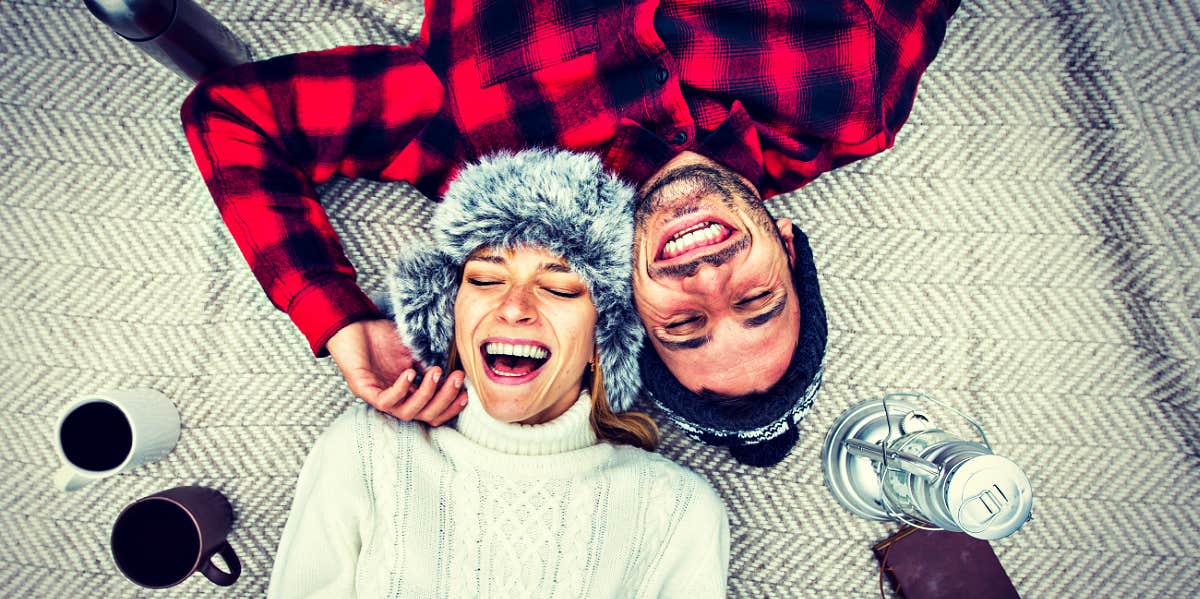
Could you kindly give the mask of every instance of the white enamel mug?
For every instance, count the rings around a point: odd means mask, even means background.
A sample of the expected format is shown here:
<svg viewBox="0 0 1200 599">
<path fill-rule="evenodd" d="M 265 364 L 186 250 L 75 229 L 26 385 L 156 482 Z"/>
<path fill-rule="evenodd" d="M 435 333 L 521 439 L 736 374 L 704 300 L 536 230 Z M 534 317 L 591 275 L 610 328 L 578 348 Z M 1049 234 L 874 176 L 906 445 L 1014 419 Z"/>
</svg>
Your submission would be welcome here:
<svg viewBox="0 0 1200 599">
<path fill-rule="evenodd" d="M 55 484 L 64 491 L 73 491 L 102 478 L 122 473 L 162 458 L 172 451 L 179 439 L 181 430 L 180 415 L 170 399 L 156 390 L 144 389 L 116 390 L 85 395 L 74 400 L 63 409 L 56 423 L 54 438 L 56 452 L 62 464 L 55 476 Z"/>
</svg>

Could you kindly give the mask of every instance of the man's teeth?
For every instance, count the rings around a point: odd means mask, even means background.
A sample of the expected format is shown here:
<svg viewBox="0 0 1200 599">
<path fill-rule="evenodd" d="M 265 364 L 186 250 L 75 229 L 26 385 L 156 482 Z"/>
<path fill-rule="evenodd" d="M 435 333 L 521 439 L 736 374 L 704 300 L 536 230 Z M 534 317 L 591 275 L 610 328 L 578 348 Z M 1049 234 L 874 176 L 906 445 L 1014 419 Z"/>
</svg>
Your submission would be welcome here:
<svg viewBox="0 0 1200 599">
<path fill-rule="evenodd" d="M 514 344 L 493 342 L 486 344 L 485 351 L 490 355 L 505 355 L 519 357 L 525 357 L 537 359 L 544 359 L 549 355 L 547 350 L 538 346 L 518 344 Z"/>
<path fill-rule="evenodd" d="M 662 253 L 664 258 L 669 258 L 687 251 L 701 245 L 707 245 L 722 235 L 725 228 L 717 223 L 709 223 L 706 227 L 701 224 L 682 231 L 674 236 L 665 246 Z"/>
</svg>

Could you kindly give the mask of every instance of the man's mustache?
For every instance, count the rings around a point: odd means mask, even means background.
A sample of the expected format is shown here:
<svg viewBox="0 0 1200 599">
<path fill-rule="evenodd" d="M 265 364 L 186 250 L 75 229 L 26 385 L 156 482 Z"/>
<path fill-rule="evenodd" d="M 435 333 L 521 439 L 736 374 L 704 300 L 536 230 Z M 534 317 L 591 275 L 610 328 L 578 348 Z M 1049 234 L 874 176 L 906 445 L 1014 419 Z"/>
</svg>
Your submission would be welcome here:
<svg viewBox="0 0 1200 599">
<path fill-rule="evenodd" d="M 750 244 L 749 236 L 743 234 L 731 245 L 715 253 L 704 256 L 683 264 L 663 266 L 651 266 L 648 270 L 652 278 L 662 277 L 676 279 L 681 279 L 694 276 L 703 264 L 707 264 L 715 267 L 719 267 L 748 249 Z"/>
</svg>

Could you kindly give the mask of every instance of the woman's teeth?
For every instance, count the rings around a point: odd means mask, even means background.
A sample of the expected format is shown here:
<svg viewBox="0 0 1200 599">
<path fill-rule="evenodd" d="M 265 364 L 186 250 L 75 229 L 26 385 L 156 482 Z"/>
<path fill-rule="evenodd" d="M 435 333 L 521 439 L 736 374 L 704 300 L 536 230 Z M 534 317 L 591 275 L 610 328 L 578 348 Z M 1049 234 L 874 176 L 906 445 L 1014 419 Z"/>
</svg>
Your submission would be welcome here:
<svg viewBox="0 0 1200 599">
<path fill-rule="evenodd" d="M 483 346 L 485 362 L 488 368 L 494 375 L 502 377 L 519 377 L 527 375 L 539 369 L 546 361 L 551 353 L 546 349 L 537 345 L 490 342 Z"/>
<path fill-rule="evenodd" d="M 536 346 L 493 342 L 486 344 L 485 351 L 490 355 L 505 355 L 517 357 L 525 357 L 537 359 L 544 359 L 549 355 L 546 349 Z"/>
<path fill-rule="evenodd" d="M 679 232 L 666 243 L 662 251 L 662 259 L 668 259 L 698 247 L 710 245 L 725 238 L 727 229 L 723 225 L 712 222 L 703 222 Z"/>
</svg>

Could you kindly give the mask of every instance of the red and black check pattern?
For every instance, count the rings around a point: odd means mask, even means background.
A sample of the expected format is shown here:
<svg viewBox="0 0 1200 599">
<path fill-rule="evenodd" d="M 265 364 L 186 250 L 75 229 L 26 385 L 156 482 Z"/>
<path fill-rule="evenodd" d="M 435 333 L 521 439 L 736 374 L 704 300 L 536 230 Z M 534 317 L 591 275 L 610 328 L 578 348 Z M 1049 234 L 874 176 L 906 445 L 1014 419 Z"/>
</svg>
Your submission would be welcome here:
<svg viewBox="0 0 1200 599">
<path fill-rule="evenodd" d="M 888 148 L 911 108 L 919 77 L 935 55 L 958 0 L 653 1 L 428 0 L 420 39 L 408 46 L 349 47 L 280 57 L 231 69 L 201 82 L 184 103 L 181 118 L 195 158 L 230 232 L 275 306 L 286 311 L 320 356 L 329 337 L 347 323 L 380 315 L 355 283 L 355 276 L 313 188 L 335 175 L 409 181 L 428 196 L 439 197 L 460 164 L 495 150 L 547 146 L 598 152 L 608 166 L 636 185 L 681 150 L 693 150 L 726 164 L 756 183 L 765 198 L 796 189 L 829 169 Z"/>
</svg>

